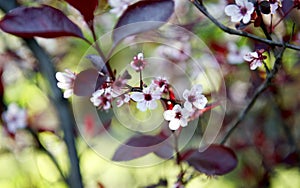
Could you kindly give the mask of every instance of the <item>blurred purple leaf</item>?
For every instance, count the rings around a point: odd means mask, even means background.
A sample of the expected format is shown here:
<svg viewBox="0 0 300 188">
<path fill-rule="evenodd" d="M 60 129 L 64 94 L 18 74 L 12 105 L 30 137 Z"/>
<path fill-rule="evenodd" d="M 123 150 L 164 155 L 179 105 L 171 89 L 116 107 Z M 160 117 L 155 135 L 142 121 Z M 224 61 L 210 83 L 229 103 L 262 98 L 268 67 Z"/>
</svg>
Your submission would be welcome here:
<svg viewBox="0 0 300 188">
<path fill-rule="evenodd" d="M 161 148 L 159 147 L 164 147 L 165 149 L 164 143 L 164 139 L 158 136 L 142 135 L 140 136 L 130 138 L 127 142 L 119 147 L 116 151 L 112 159 L 114 161 L 127 161 L 135 159 L 146 155 L 152 152 L 155 152 Z M 162 154 L 162 151 L 158 153 L 162 155 L 160 156 L 166 156 L 166 153 Z"/>
<path fill-rule="evenodd" d="M 84 19 L 89 26 L 91 26 L 93 23 L 94 16 L 94 12 L 98 5 L 98 0 L 66 0 L 67 2 L 75 8 L 83 15 Z"/>
<path fill-rule="evenodd" d="M 94 92 L 97 85 L 97 79 L 98 81 L 100 76 L 97 70 L 93 69 L 88 69 L 86 70 L 85 70 L 76 75 L 76 77 L 74 85 L 74 94 L 78 96 L 91 96 L 93 92 Z"/>
<path fill-rule="evenodd" d="M 165 23 L 170 17 L 174 11 L 174 4 L 173 0 L 159 0 L 161 1 L 153 0 L 146 1 L 141 1 L 134 4 L 128 7 L 128 8 L 122 15 L 119 19 L 117 25 L 116 23 L 115 29 L 113 33 L 113 40 L 115 45 L 125 38 L 132 35 L 150 30 L 155 29 L 159 27 Z M 138 26 L 134 24 L 133 26 L 121 27 L 130 24 L 134 23 L 138 23 Z"/>
<path fill-rule="evenodd" d="M 82 38 L 84 38 L 82 33 L 79 27 L 72 22 L 68 17 L 64 15 L 64 13 L 57 9 L 46 5 L 39 7 L 19 7 L 10 11 L 4 16 L 0 22 L 0 28 L 4 31 L 11 34 L 21 37 L 27 38 L 31 38 L 37 36 L 37 37 L 52 38 L 64 36 L 72 36 Z"/>
<path fill-rule="evenodd" d="M 237 158 L 233 151 L 231 149 L 221 145 L 210 145 L 205 151 L 201 152 L 197 151 L 199 150 L 194 149 L 194 151 L 187 156 L 184 160 L 188 162 L 189 165 L 194 167 L 197 170 L 208 175 L 223 175 L 233 170 L 237 165 Z"/>
<path fill-rule="evenodd" d="M 99 71 L 103 72 L 104 74 L 108 73 L 108 71 L 104 62 L 102 58 L 98 55 L 92 54 L 90 54 L 85 57 L 90 60 L 95 68 Z"/>
</svg>

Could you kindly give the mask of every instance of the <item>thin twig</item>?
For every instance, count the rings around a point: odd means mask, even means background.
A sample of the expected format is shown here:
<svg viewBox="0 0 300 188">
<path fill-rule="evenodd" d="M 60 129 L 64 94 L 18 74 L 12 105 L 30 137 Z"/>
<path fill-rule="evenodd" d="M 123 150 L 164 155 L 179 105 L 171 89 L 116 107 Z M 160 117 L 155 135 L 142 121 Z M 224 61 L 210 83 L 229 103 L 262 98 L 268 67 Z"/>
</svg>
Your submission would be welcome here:
<svg viewBox="0 0 300 188">
<path fill-rule="evenodd" d="M 60 125 L 64 133 L 64 140 L 67 147 L 69 159 L 70 159 L 70 163 L 69 176 L 67 180 L 69 187 L 76 188 L 81 188 L 83 187 L 79 164 L 79 160 L 77 154 L 75 143 L 74 134 L 73 135 L 75 125 L 75 121 L 70 109 L 69 102 L 61 97 L 63 96 L 62 91 L 58 88 L 56 84 L 57 82 L 55 76 L 56 71 L 50 58 L 43 48 L 39 45 L 35 39 L 23 39 L 28 47 L 36 58 L 38 62 L 39 68 L 42 74 L 47 81 L 51 92 L 50 95 L 55 108 L 56 108 L 57 114 L 61 124 Z M 15 0 L 6 1 L 8 0 L 0 0 L 0 8 L 5 12 L 7 12 L 14 8 L 16 8 L 19 6 Z"/>
<path fill-rule="evenodd" d="M 229 127 L 224 136 L 221 142 L 221 144 L 225 144 L 227 140 L 233 132 L 238 126 L 240 122 L 244 119 L 249 111 L 255 103 L 258 97 L 268 88 L 272 81 L 272 80 L 277 73 L 281 65 L 283 52 L 284 52 L 285 48 L 282 48 L 280 52 L 276 58 L 273 69 L 271 70 L 270 74 L 268 74 L 266 79 L 265 80 L 256 90 L 254 94 L 248 103 L 243 110 L 242 110 L 237 119 L 233 120 L 229 125 Z"/>
<path fill-rule="evenodd" d="M 191 0 L 191 2 L 195 5 L 197 9 L 201 12 L 217 26 L 222 30 L 227 33 L 230 34 L 246 37 L 269 45 L 272 46 L 284 47 L 296 50 L 300 50 L 300 46 L 295 45 L 287 43 L 283 43 L 275 41 L 274 41 L 264 38 L 239 30 L 232 29 L 226 26 L 221 23 L 216 19 L 207 11 L 206 7 L 197 0 Z"/>
</svg>

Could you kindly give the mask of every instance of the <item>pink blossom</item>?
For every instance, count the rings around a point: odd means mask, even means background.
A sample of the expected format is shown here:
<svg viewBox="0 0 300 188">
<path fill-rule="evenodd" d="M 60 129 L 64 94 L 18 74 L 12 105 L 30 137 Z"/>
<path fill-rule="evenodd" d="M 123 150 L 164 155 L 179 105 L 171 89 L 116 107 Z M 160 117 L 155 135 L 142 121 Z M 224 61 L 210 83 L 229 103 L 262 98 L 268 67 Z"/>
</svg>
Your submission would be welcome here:
<svg viewBox="0 0 300 188">
<path fill-rule="evenodd" d="M 60 88 L 65 90 L 64 93 L 64 98 L 68 98 L 72 96 L 73 92 L 74 83 L 76 78 L 76 74 L 69 70 L 70 69 L 65 69 L 65 72 L 57 72 L 55 76 L 58 81 L 57 86 Z"/>
<path fill-rule="evenodd" d="M 164 77 L 157 77 L 156 79 L 152 80 L 152 84 L 159 88 L 159 90 L 163 93 L 167 93 L 168 91 L 167 92 L 169 84 L 168 80 Z"/>
<path fill-rule="evenodd" d="M 111 108 L 112 97 L 111 93 L 111 89 L 109 86 L 108 88 L 100 89 L 94 92 L 91 97 L 90 100 L 93 104 L 95 106 L 99 108 L 99 109 L 103 108 L 101 109 L 107 110 Z"/>
<path fill-rule="evenodd" d="M 247 0 L 235 0 L 236 4 L 231 4 L 226 6 L 225 9 L 225 14 L 231 17 L 231 21 L 234 22 L 239 22 L 242 20 L 243 23 L 246 24 L 250 22 L 251 18 L 251 14 L 252 14 L 254 10 L 254 6 L 253 3 L 252 3 Z"/>
<path fill-rule="evenodd" d="M 265 58 L 266 60 L 266 56 L 263 55 L 264 50 L 262 49 L 260 50 L 258 50 L 254 52 L 250 52 L 246 54 L 245 53 L 244 60 L 250 63 L 250 68 L 251 70 L 255 70 L 256 68 L 261 66 L 262 64 L 263 66 L 263 62 Z"/>
<path fill-rule="evenodd" d="M 138 72 L 142 71 L 145 67 L 147 63 L 144 59 L 144 57 L 143 53 L 138 53 L 135 57 L 134 55 L 133 62 L 132 60 L 130 64 L 132 68 Z"/>
</svg>

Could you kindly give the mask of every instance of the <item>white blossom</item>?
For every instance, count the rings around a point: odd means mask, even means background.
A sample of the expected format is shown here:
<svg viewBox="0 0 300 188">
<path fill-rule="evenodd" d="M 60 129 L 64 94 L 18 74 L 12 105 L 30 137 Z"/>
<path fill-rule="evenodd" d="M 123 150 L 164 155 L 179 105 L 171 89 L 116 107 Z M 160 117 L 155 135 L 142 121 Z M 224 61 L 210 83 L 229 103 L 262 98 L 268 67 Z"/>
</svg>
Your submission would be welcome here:
<svg viewBox="0 0 300 188">
<path fill-rule="evenodd" d="M 9 133 L 15 134 L 18 129 L 22 129 L 26 127 L 27 125 L 27 114 L 25 109 L 22 109 L 18 107 L 15 103 L 13 103 L 9 105 L 7 111 L 3 112 L 2 117 L 3 121 L 6 123 L 7 129 Z"/>
<path fill-rule="evenodd" d="M 74 83 L 76 78 L 76 74 L 71 71 L 67 69 L 65 69 L 65 72 L 57 72 L 55 76 L 58 81 L 57 86 L 60 88 L 65 90 L 64 93 L 64 98 L 68 98 L 72 96 L 73 92 Z"/>
<path fill-rule="evenodd" d="M 206 97 L 203 95 L 202 94 L 202 87 L 199 83 L 198 85 L 194 85 L 191 90 L 187 90 L 187 88 L 183 93 L 183 98 L 186 100 L 184 104 L 184 108 L 185 108 L 190 111 L 194 111 L 194 107 L 198 109 L 204 109 L 208 101 Z"/>
<path fill-rule="evenodd" d="M 166 110 L 163 115 L 165 120 L 170 121 L 169 124 L 169 128 L 172 130 L 177 130 L 180 126 L 185 127 L 187 126 L 188 122 L 188 118 L 190 114 L 191 113 L 184 108 L 181 108 L 181 106 L 177 104 L 172 108 L 174 109 L 170 110 Z"/>
<path fill-rule="evenodd" d="M 235 0 L 236 4 L 231 4 L 226 6 L 225 9 L 225 14 L 231 17 L 231 21 L 234 22 L 239 22 L 242 20 L 243 23 L 246 24 L 250 22 L 251 18 L 251 14 L 252 14 L 254 10 L 254 6 L 252 2 L 250 2 L 247 0 Z"/>
<path fill-rule="evenodd" d="M 149 87 L 145 88 L 144 88 L 142 92 L 132 92 L 131 95 L 131 99 L 137 102 L 137 108 L 142 111 L 146 111 L 148 109 L 152 110 L 156 108 L 157 108 L 157 99 L 158 101 L 161 97 L 161 93 L 157 88 L 150 85 Z"/>
</svg>

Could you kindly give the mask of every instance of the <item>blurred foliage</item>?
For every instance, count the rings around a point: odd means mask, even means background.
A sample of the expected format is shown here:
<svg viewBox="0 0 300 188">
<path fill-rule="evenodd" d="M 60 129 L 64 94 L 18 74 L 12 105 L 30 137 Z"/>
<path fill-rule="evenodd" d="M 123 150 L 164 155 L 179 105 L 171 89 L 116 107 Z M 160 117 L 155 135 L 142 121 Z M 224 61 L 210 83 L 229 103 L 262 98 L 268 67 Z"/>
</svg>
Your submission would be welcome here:
<svg viewBox="0 0 300 188">
<path fill-rule="evenodd" d="M 261 187 L 265 185 L 275 188 L 284 187 L 300 187 L 300 173 L 297 164 L 287 158 L 292 152 L 289 134 L 291 134 L 298 148 L 300 135 L 299 130 L 300 97 L 299 93 L 300 81 L 299 51 L 286 50 L 283 59 L 283 66 L 275 80 L 274 86 L 258 99 L 251 112 L 232 136 L 228 144 L 234 149 L 239 159 L 239 166 L 231 173 L 221 177 L 210 177 L 200 174 L 185 187 L 190 188 L 200 187 L 207 188 Z M 62 139 L 62 134 L 57 124 L 57 118 L 47 95 L 48 91 L 44 79 L 36 68 L 36 62 L 21 40 L 0 31 L 0 63 L 4 71 L 3 76 L 5 91 L 4 99 L 6 104 L 14 102 L 28 109 L 30 121 L 34 128 L 49 130 L 38 134 L 42 144 L 54 155 L 64 173 L 67 174 L 68 162 L 66 148 Z M 228 97 L 226 113 L 224 125 L 234 118 L 252 95 L 254 90 L 262 81 L 265 76 L 264 68 L 254 72 L 249 70 L 248 64 L 231 65 L 226 62 L 228 42 L 233 41 L 239 46 L 249 46 L 251 50 L 259 45 L 247 39 L 225 34 L 191 6 L 186 6 L 187 17 L 181 17 L 180 11 L 176 20 L 184 27 L 190 21 L 196 20 L 189 29 L 197 35 L 209 48 L 217 59 L 223 73 Z M 82 129 L 77 138 L 77 146 L 80 159 L 80 165 L 85 187 L 92 188 L 101 187 L 100 184 L 107 188 L 124 187 L 141 187 L 157 183 L 161 177 L 167 179 L 171 188 L 180 169 L 171 160 L 149 167 L 132 168 L 109 161 L 97 154 L 97 150 L 101 150 L 101 145 L 97 145 L 98 142 L 105 143 L 105 147 L 116 149 L 117 145 L 101 134 L 92 139 L 93 147 L 98 149 L 92 149 L 80 134 L 85 134 Z M 48 187 L 59 188 L 67 187 L 49 156 L 39 150 L 31 135 L 25 130 L 20 130 L 14 139 L 3 133 L 0 139 L 0 187 L 7 188 L 31 187 L 44 188 Z M 76 71 L 77 66 L 90 46 L 78 39 L 68 38 L 60 38 L 58 39 L 39 39 L 41 44 L 51 56 L 58 70 L 62 70 L 66 68 Z M 96 27 L 100 37 L 112 28 L 116 20 L 115 16 L 102 12 L 108 9 L 107 3 L 101 0 L 101 9 L 96 11 L 104 18 L 97 18 Z M 41 3 L 49 4 L 65 10 L 72 20 L 78 23 L 82 22 L 78 13 L 61 1 L 40 1 L 24 0 L 20 2 L 24 5 L 37 5 Z M 123 50 L 111 59 L 113 67 L 119 73 L 134 54 L 132 48 Z M 122 142 L 133 134 L 120 125 L 114 118 L 111 127 L 111 134 Z M 144 53 L 152 54 L 158 46 L 150 43 L 144 46 Z M 250 26 L 248 30 L 257 34 L 263 36 L 261 31 Z M 286 33 L 291 33 L 292 22 L 287 20 Z M 156 160 L 157 156 L 150 154 L 141 160 Z M 77 24 L 83 27 L 85 36 L 91 40 L 90 34 L 83 25 Z M 268 58 L 267 65 L 271 68 L 275 58 Z M 221 21 L 228 23 L 228 19 L 222 14 Z M 209 114 L 204 114 L 202 123 L 209 118 Z M 199 137 L 190 142 L 197 146 Z M 144 118 L 148 115 L 142 113 L 137 118 Z M 221 1 L 209 1 L 211 6 Z M 202 135 L 202 130 L 198 127 L 197 132 Z M 137 110 L 131 104 L 131 111 Z M 300 45 L 299 39 L 294 44 Z M 128 61 L 124 63 L 117 63 L 124 60 Z M 216 79 L 215 84 L 221 82 Z M 203 80 L 200 75 L 198 79 Z M 268 57 L 273 57 L 271 53 Z M 218 73 L 209 73 L 213 75 Z"/>
</svg>

